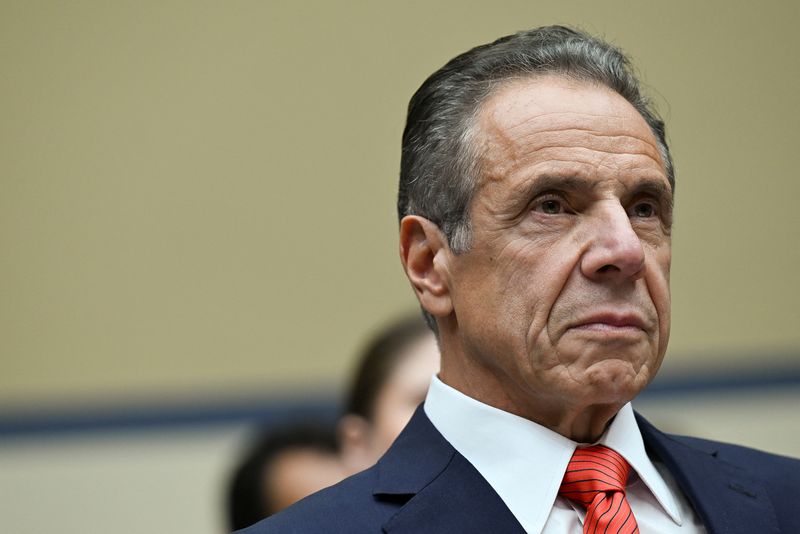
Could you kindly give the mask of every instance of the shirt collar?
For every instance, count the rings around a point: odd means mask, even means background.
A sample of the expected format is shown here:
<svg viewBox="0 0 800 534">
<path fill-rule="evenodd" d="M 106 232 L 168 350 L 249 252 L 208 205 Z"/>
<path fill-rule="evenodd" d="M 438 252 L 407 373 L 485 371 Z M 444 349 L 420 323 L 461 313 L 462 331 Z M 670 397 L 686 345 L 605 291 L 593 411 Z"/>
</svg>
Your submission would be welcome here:
<svg viewBox="0 0 800 534">
<path fill-rule="evenodd" d="M 678 505 L 674 496 L 663 478 L 647 455 L 641 433 L 638 427 L 631 404 L 627 403 L 619 411 L 598 443 L 602 444 L 616 451 L 626 459 L 641 480 L 648 488 L 665 511 L 676 524 L 680 525 L 682 520 Z"/>
<path fill-rule="evenodd" d="M 445 384 L 434 375 L 424 405 L 425 413 L 437 429 L 452 446 L 471 463 L 495 490 L 524 528 L 530 532 L 539 532 L 543 529 L 554 503 L 567 466 L 578 443 L 532 421 L 495 408 L 476 400 Z M 629 463 L 668 514 L 678 525 L 682 521 L 674 497 L 646 454 L 642 438 L 630 404 L 626 404 L 619 412 L 599 442 L 619 452 Z M 530 506 L 537 501 L 542 506 Z"/>
<path fill-rule="evenodd" d="M 528 532 L 540 532 L 546 523 L 568 464 L 577 443 L 536 423 L 490 406 L 469 397 L 442 382 L 434 376 L 425 401 L 424 410 L 433 424 L 450 444 L 472 464 L 494 489 L 513 514 Z M 539 502 L 542 506 L 530 506 Z"/>
</svg>

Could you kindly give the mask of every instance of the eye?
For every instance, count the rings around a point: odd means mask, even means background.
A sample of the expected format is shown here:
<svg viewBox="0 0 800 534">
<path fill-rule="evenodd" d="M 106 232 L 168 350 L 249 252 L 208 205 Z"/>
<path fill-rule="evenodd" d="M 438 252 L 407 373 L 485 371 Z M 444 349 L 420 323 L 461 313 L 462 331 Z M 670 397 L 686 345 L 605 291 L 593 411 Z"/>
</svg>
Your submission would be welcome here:
<svg viewBox="0 0 800 534">
<path fill-rule="evenodd" d="M 643 201 L 635 203 L 631 210 L 631 215 L 637 217 L 642 218 L 646 218 L 653 217 L 656 213 L 656 208 L 653 202 L 649 201 Z"/>
<path fill-rule="evenodd" d="M 555 215 L 565 213 L 566 209 L 562 200 L 555 198 L 546 198 L 536 202 L 533 207 L 533 210 L 538 212 L 550 215 Z"/>
</svg>

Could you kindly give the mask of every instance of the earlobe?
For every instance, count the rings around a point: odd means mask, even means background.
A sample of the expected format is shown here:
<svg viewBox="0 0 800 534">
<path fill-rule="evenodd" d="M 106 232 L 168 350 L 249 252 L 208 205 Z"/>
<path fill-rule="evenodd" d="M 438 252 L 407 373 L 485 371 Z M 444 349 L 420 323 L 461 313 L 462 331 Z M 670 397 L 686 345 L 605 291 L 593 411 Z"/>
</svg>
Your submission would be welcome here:
<svg viewBox="0 0 800 534">
<path fill-rule="evenodd" d="M 434 316 L 441 317 L 448 315 L 452 312 L 452 304 L 449 291 L 448 262 L 450 251 L 444 236 L 436 224 L 422 217 L 410 215 L 403 218 L 400 225 L 400 256 L 405 271 L 422 307 Z"/>
</svg>

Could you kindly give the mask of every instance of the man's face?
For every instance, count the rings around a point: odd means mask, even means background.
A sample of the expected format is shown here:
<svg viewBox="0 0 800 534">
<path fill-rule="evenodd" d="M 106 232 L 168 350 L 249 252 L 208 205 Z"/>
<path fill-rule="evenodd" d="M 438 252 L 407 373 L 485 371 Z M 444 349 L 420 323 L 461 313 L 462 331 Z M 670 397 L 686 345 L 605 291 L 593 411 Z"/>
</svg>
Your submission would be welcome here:
<svg viewBox="0 0 800 534">
<path fill-rule="evenodd" d="M 642 117 L 623 97 L 604 87 L 549 76 L 530 80 L 516 80 L 501 87 L 480 107 L 473 138 L 481 155 L 481 177 L 471 204 L 472 248 L 447 260 L 448 281 L 461 358 L 444 360 L 441 378 L 485 401 L 523 416 L 566 408 L 577 409 L 599 405 L 620 405 L 634 397 L 654 376 L 666 351 L 670 322 L 669 270 L 671 255 L 670 235 L 672 194 L 653 134 Z"/>
</svg>

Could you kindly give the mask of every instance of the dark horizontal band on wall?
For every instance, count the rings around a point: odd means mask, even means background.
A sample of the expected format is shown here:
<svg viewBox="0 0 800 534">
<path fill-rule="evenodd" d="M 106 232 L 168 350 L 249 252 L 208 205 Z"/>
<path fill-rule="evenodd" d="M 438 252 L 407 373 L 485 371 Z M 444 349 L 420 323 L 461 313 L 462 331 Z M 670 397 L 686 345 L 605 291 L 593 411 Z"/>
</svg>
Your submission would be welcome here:
<svg viewBox="0 0 800 534">
<path fill-rule="evenodd" d="M 49 436 L 55 434 L 96 432 L 147 431 L 169 428 L 186 428 L 219 425 L 248 424 L 268 427 L 299 420 L 334 421 L 339 411 L 338 399 L 331 393 L 290 397 L 273 398 L 254 397 L 246 401 L 217 401 L 212 404 L 195 403 L 191 404 L 132 406 L 77 411 L 41 410 L 34 413 L 16 414 L 12 413 L 0 414 L 0 438 Z M 800 365 L 787 368 L 728 372 L 724 374 L 705 374 L 660 376 L 638 397 L 643 400 L 666 397 L 731 393 L 743 390 L 765 390 L 800 387 Z"/>
</svg>

